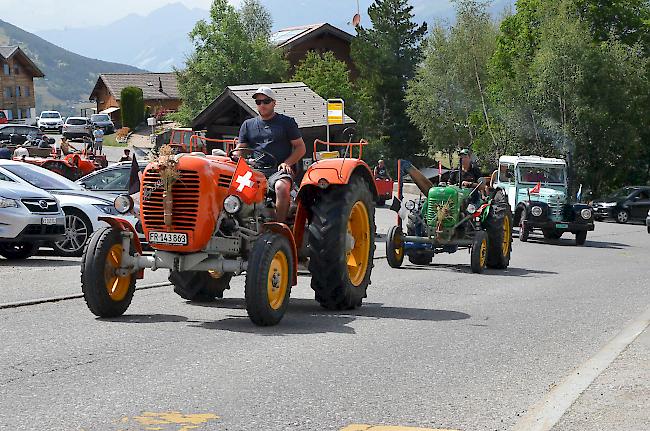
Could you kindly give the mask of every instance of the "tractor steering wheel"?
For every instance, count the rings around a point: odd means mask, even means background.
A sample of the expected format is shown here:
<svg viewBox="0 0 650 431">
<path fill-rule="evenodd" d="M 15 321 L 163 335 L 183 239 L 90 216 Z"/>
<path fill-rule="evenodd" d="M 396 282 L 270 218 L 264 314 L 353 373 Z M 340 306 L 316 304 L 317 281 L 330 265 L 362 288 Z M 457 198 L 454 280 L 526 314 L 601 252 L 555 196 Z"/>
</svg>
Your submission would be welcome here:
<svg viewBox="0 0 650 431">
<path fill-rule="evenodd" d="M 260 169 L 277 169 L 279 165 L 277 158 L 272 154 L 265 150 L 257 148 L 239 147 L 228 152 L 228 157 L 234 160 L 235 152 L 245 152 L 249 153 L 249 157 L 242 155 L 252 167 Z M 269 159 L 272 159 L 272 163 L 269 163 Z"/>
</svg>

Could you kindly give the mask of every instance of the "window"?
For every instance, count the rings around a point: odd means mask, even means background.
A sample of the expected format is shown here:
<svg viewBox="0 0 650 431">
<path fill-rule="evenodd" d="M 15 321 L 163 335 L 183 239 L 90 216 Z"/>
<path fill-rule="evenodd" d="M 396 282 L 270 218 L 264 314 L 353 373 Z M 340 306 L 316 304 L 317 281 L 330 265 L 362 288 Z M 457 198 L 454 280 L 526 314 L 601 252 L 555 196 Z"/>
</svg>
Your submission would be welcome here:
<svg viewBox="0 0 650 431">
<path fill-rule="evenodd" d="M 17 119 L 22 119 L 23 112 L 21 108 L 18 108 L 17 111 Z"/>
<path fill-rule="evenodd" d="M 20 74 L 20 69 L 19 65 L 15 64 L 13 70 L 14 70 L 14 74 L 16 75 Z"/>
<path fill-rule="evenodd" d="M 639 198 L 639 200 L 646 200 L 650 199 L 650 194 L 649 192 L 644 190 L 645 191 L 641 191 L 638 196 Z"/>
<path fill-rule="evenodd" d="M 1 172 L 0 173 L 0 181 L 14 182 L 14 180 L 9 177 Z"/>
<path fill-rule="evenodd" d="M 499 167 L 499 182 L 505 183 L 509 183 L 514 184 L 515 180 L 514 169 L 514 165 L 507 163 L 502 163 Z"/>
<path fill-rule="evenodd" d="M 5 87 L 4 90 L 4 97 L 9 98 L 13 97 L 12 96 L 12 91 L 11 87 Z"/>
<path fill-rule="evenodd" d="M 9 109 L 11 110 L 7 110 L 7 115 L 8 113 L 7 117 L 9 121 L 10 120 L 14 119 L 13 112 L 13 110 Z"/>
<path fill-rule="evenodd" d="M 124 191 L 128 189 L 128 184 L 130 176 L 130 169 L 114 169 L 112 170 L 104 171 L 85 180 L 84 185 L 87 189 L 94 190 L 102 190 L 107 191 L 111 190 L 120 191 Z"/>
<path fill-rule="evenodd" d="M 6 75 L 10 75 L 10 69 L 9 64 L 5 63 L 3 65 L 4 74 Z"/>
<path fill-rule="evenodd" d="M 21 97 L 21 88 L 20 86 L 16 86 L 15 91 L 16 98 L 17 97 Z"/>
<path fill-rule="evenodd" d="M 24 88 L 24 94 L 25 92 L 24 96 L 26 97 L 29 97 L 30 95 L 30 91 L 31 91 L 29 86 L 25 87 Z"/>
</svg>

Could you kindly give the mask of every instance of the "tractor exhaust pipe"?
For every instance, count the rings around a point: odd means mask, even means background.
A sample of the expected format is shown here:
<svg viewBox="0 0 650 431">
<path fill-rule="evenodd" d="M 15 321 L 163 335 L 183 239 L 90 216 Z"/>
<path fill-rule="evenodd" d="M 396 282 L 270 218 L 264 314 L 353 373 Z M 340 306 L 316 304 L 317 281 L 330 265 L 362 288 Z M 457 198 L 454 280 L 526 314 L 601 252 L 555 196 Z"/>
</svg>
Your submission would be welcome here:
<svg viewBox="0 0 650 431">
<path fill-rule="evenodd" d="M 409 174 L 416 185 L 422 193 L 423 195 L 428 196 L 429 190 L 434 186 L 432 182 L 426 177 L 416 168 L 413 165 L 410 161 L 406 160 L 400 160 L 401 170 L 402 175 Z"/>
</svg>

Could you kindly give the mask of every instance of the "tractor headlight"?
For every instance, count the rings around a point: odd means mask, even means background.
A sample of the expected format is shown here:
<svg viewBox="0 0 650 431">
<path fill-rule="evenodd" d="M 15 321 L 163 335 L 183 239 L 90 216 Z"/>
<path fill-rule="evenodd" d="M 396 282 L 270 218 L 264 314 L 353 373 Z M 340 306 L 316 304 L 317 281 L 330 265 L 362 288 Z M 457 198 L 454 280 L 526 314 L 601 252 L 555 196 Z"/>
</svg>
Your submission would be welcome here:
<svg viewBox="0 0 650 431">
<path fill-rule="evenodd" d="M 318 187 L 322 189 L 326 189 L 330 184 L 328 180 L 324 178 L 320 178 L 318 182 Z"/>
<path fill-rule="evenodd" d="M 470 214 L 474 214 L 477 210 L 477 209 L 475 205 L 470 203 L 467 207 L 467 213 Z"/>
<path fill-rule="evenodd" d="M 229 195 L 224 201 L 224 209 L 227 213 L 232 215 L 237 213 L 241 210 L 242 206 L 242 202 L 240 198 L 234 195 Z"/>
<path fill-rule="evenodd" d="M 115 198 L 114 207 L 117 212 L 121 214 L 125 214 L 131 211 L 134 206 L 134 202 L 130 195 L 121 195 Z"/>
<path fill-rule="evenodd" d="M 541 207 L 539 206 L 533 206 L 531 210 L 531 214 L 536 217 L 538 217 L 542 215 L 543 211 Z"/>
<path fill-rule="evenodd" d="M 409 200 L 405 202 L 405 206 L 407 210 L 412 211 L 415 209 L 416 205 L 415 201 L 411 200 Z"/>
<path fill-rule="evenodd" d="M 592 216 L 592 210 L 590 209 L 582 209 L 581 212 L 581 217 L 586 220 L 590 219 Z"/>
</svg>

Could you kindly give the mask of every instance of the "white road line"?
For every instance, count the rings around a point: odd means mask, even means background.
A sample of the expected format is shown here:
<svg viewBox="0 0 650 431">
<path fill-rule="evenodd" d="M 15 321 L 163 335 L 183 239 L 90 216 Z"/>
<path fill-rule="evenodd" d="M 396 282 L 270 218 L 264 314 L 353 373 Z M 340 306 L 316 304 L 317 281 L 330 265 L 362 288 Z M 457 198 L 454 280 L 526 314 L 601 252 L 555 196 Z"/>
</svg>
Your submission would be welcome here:
<svg viewBox="0 0 650 431">
<path fill-rule="evenodd" d="M 68 295 L 52 297 L 48 298 L 40 298 L 31 300 L 14 302 L 0 304 L 0 309 L 16 308 L 35 305 L 46 303 L 51 303 L 63 301 L 83 298 L 83 294 L 71 294 L 73 295 Z M 143 290 L 167 286 L 172 284 L 168 282 L 161 282 L 148 285 L 144 285 L 136 288 L 136 290 Z"/>
<path fill-rule="evenodd" d="M 516 423 L 511 431 L 548 431 L 557 423 L 564 414 L 586 389 L 650 324 L 650 307 L 648 309 L 628 325 L 604 346 L 598 353 L 583 364 L 556 386 L 541 400 L 530 408 L 526 414 Z"/>
</svg>

